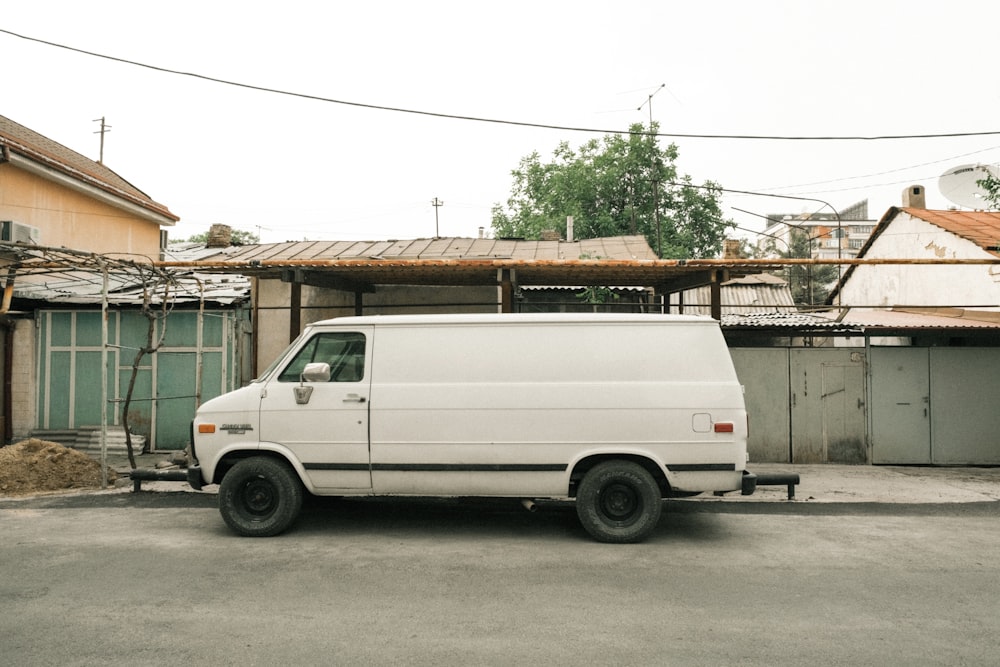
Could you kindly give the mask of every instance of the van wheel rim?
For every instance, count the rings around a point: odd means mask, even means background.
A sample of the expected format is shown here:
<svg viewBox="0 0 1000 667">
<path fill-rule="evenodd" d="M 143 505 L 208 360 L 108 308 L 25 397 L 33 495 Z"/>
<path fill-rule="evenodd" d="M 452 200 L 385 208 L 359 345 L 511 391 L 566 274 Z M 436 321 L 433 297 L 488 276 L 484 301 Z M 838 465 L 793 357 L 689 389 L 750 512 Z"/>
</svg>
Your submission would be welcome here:
<svg viewBox="0 0 1000 667">
<path fill-rule="evenodd" d="M 613 520 L 620 521 L 627 520 L 635 514 L 640 505 L 640 499 L 634 488 L 625 484 L 616 483 L 608 486 L 602 493 L 600 502 L 602 513 Z"/>
<path fill-rule="evenodd" d="M 243 490 L 243 504 L 248 514 L 259 517 L 265 516 L 273 512 L 277 499 L 273 485 L 267 481 L 262 479 L 257 479 L 247 483 Z"/>
</svg>

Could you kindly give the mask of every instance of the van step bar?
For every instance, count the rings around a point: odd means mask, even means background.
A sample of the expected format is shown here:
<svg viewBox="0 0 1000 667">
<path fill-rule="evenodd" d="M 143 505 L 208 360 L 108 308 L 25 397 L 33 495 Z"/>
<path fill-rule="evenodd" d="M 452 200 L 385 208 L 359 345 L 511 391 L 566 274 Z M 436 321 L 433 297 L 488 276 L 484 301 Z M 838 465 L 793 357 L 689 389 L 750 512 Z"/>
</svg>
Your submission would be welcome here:
<svg viewBox="0 0 1000 667">
<path fill-rule="evenodd" d="M 742 495 L 752 495 L 758 486 L 787 486 L 787 500 L 794 500 L 795 496 L 795 486 L 800 483 L 800 476 L 796 473 L 786 473 L 756 474 L 744 470 L 742 489 Z"/>
<path fill-rule="evenodd" d="M 141 489 L 141 481 L 187 481 L 188 477 L 187 470 L 178 468 L 169 469 L 139 468 L 130 471 L 130 478 L 133 482 L 133 492 L 139 492 Z"/>
</svg>

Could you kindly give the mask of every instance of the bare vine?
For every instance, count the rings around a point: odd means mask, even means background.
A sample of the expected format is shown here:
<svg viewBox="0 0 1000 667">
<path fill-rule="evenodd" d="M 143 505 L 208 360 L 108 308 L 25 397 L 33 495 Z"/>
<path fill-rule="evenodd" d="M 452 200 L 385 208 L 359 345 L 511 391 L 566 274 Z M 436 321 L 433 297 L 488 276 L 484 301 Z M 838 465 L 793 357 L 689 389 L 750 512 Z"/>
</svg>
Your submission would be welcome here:
<svg viewBox="0 0 1000 667">
<path fill-rule="evenodd" d="M 135 384 L 143 358 L 147 355 L 155 354 L 161 346 L 165 337 L 167 328 L 166 324 L 171 302 L 170 297 L 170 282 L 162 283 L 163 293 L 159 308 L 155 308 L 152 302 L 152 298 L 156 283 L 146 280 L 143 274 L 144 281 L 143 294 L 143 301 L 140 312 L 148 321 L 146 344 L 138 349 L 133 361 L 128 387 L 122 404 L 121 421 L 124 428 L 129 462 L 132 469 L 136 469 L 136 464 L 129 420 L 130 410 Z M 162 326 L 157 327 L 158 321 Z"/>
</svg>

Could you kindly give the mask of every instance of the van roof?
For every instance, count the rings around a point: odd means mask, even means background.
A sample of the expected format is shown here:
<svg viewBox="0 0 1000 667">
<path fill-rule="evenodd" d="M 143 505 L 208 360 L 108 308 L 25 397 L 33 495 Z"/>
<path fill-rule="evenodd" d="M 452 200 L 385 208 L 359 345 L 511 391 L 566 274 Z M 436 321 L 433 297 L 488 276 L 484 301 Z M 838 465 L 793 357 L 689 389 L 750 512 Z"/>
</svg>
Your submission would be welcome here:
<svg viewBox="0 0 1000 667">
<path fill-rule="evenodd" d="M 708 316 L 623 313 L 509 313 L 507 314 L 447 314 L 425 315 L 383 315 L 343 317 L 324 320 L 311 323 L 309 327 L 330 325 L 343 326 L 381 325 L 386 326 L 408 325 L 479 324 L 489 325 L 522 324 L 619 323 L 623 324 L 710 323 L 718 323 Z"/>
</svg>

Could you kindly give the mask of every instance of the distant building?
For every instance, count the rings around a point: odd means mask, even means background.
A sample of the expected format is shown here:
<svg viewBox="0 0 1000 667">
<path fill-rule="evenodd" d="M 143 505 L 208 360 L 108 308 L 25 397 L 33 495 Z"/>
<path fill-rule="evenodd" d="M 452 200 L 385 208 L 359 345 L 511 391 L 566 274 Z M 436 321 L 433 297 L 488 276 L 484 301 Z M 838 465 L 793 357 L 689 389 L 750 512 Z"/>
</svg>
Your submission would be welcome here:
<svg viewBox="0 0 1000 667">
<path fill-rule="evenodd" d="M 792 231 L 797 229 L 806 233 L 809 240 L 810 256 L 817 259 L 830 259 L 853 258 L 864 245 L 878 222 L 868 217 L 868 200 L 864 200 L 835 213 L 828 211 L 797 213 L 773 213 L 767 215 L 768 224 L 757 246 L 763 249 L 770 246 L 772 241 L 777 240 L 781 243 L 774 246 L 777 252 L 787 251 L 792 241 Z"/>
</svg>

